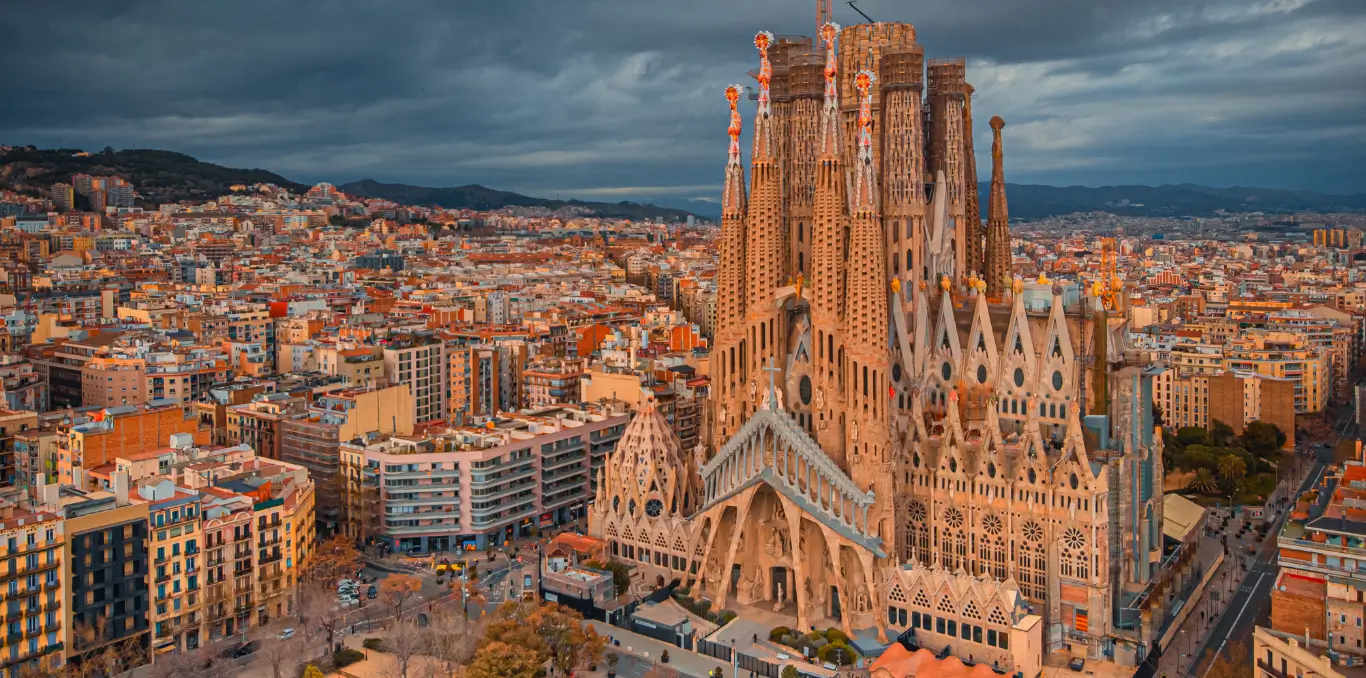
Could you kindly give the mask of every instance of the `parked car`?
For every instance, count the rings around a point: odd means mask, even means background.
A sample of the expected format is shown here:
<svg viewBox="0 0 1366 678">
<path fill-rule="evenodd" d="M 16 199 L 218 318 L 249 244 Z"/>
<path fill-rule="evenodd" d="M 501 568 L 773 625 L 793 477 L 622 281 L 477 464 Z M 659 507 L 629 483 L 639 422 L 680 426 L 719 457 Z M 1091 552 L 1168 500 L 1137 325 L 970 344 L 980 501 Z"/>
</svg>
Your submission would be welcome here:
<svg viewBox="0 0 1366 678">
<path fill-rule="evenodd" d="M 378 590 L 376 586 L 372 585 L 367 590 L 366 598 L 373 599 L 377 598 L 378 594 Z"/>
<path fill-rule="evenodd" d="M 292 628 L 286 628 L 279 634 L 278 638 L 282 640 L 287 640 L 292 638 L 295 634 L 295 630 Z"/>
<path fill-rule="evenodd" d="M 232 656 L 236 658 L 244 657 L 251 654 L 259 649 L 260 643 L 259 641 L 253 640 L 237 648 L 234 652 Z"/>
</svg>

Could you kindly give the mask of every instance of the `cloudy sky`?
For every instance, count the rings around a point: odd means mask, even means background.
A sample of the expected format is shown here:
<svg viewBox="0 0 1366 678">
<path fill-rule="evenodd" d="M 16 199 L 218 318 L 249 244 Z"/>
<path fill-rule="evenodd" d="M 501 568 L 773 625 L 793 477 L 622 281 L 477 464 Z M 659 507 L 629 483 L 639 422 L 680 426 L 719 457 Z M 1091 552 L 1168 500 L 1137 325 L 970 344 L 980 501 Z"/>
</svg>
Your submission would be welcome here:
<svg viewBox="0 0 1366 678">
<path fill-rule="evenodd" d="M 70 0 L 0 2 L 0 24 L 13 28 L 0 43 L 5 72 L 0 107 L 0 143 L 87 148 L 148 147 L 182 151 L 224 165 L 267 168 L 301 182 L 371 179 L 441 186 L 474 183 L 536 195 L 601 199 L 718 197 L 726 144 L 727 109 L 721 91 L 758 63 L 750 38 L 757 29 L 809 34 L 815 26 L 812 0 Z M 1056 184 L 1195 183 L 1366 192 L 1366 0 L 861 0 L 858 6 L 877 20 L 912 22 L 929 56 L 967 56 L 978 119 L 1005 117 L 1007 172 L 1011 182 Z M 976 146 L 984 180 L 989 169 L 989 128 L 980 124 Z M 860 21 L 843 0 L 835 0 L 834 18 L 843 25 Z"/>
</svg>

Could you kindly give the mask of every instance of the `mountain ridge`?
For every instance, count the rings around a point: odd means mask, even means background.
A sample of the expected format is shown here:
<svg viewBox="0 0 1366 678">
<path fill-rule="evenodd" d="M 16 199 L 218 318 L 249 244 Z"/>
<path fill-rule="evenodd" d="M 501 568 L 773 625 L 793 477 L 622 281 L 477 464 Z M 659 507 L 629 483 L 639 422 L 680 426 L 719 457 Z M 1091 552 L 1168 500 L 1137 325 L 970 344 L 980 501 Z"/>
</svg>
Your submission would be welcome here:
<svg viewBox="0 0 1366 678">
<path fill-rule="evenodd" d="M 449 187 L 428 187 L 397 183 L 385 183 L 368 178 L 337 185 L 338 189 L 349 195 L 384 199 L 403 204 L 422 206 L 434 205 L 450 209 L 492 210 L 510 206 L 517 207 L 541 207 L 552 210 L 567 207 L 579 207 L 599 217 L 633 219 L 663 217 L 675 220 L 684 220 L 693 213 L 685 210 L 627 201 L 615 203 L 538 198 L 513 192 L 490 188 L 477 184 Z"/>
<path fill-rule="evenodd" d="M 1082 212 L 1104 211 L 1123 216 L 1178 217 L 1207 217 L 1219 212 L 1318 213 L 1366 211 L 1366 193 L 1336 195 L 1310 191 L 1235 186 L 1220 188 L 1187 183 L 1157 185 L 1065 186 L 1007 183 L 1006 192 L 1011 218 L 1029 220 Z M 38 149 L 29 145 L 0 148 L 0 187 L 31 195 L 45 195 L 53 182 L 70 182 L 72 173 L 117 174 L 132 182 L 144 203 L 210 200 L 229 193 L 235 184 L 272 183 L 298 193 L 309 187 L 264 169 L 238 169 L 201 161 L 185 153 L 153 149 L 110 149 L 87 154 L 77 149 Z M 363 179 L 337 185 L 343 192 L 360 197 L 380 198 L 411 205 L 435 205 L 452 209 L 492 210 L 508 206 L 557 208 L 571 206 L 601 217 L 638 219 L 647 218 L 685 219 L 689 214 L 719 220 L 720 201 L 661 197 L 636 201 L 602 202 L 540 198 L 475 184 L 440 188 Z M 990 183 L 979 182 L 983 219 L 986 215 Z"/>
</svg>

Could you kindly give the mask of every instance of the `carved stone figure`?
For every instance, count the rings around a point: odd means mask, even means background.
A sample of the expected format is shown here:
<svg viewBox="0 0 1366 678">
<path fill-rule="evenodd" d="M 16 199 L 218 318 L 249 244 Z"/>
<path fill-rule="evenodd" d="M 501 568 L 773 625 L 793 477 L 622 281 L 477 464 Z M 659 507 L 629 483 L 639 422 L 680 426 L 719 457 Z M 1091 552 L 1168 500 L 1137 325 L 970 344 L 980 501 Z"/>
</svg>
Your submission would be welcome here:
<svg viewBox="0 0 1366 678">
<path fill-rule="evenodd" d="M 749 594 L 752 601 L 764 600 L 763 589 L 764 579 L 762 571 L 760 567 L 756 565 L 754 569 L 754 574 L 750 582 Z"/>
<path fill-rule="evenodd" d="M 776 558 L 780 558 L 788 555 L 788 545 L 787 530 L 783 528 L 779 527 L 772 530 L 765 545 L 765 553 L 770 556 Z"/>
</svg>

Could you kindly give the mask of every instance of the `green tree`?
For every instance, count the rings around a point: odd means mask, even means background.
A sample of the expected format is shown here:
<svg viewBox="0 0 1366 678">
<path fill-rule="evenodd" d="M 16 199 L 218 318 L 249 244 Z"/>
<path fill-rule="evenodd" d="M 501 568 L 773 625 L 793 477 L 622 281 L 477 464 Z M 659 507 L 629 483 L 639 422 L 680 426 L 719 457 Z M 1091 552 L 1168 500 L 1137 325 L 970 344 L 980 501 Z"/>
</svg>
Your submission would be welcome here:
<svg viewBox="0 0 1366 678">
<path fill-rule="evenodd" d="M 1205 494 L 1211 494 L 1218 490 L 1218 486 L 1217 481 L 1213 474 L 1207 469 L 1202 468 L 1197 471 L 1195 476 L 1188 484 L 1187 488 L 1193 491 Z"/>
<path fill-rule="evenodd" d="M 1220 476 L 1230 489 L 1240 480 L 1246 475 L 1247 469 L 1246 464 L 1242 458 L 1234 454 L 1227 454 L 1219 458 L 1218 468 Z"/>
<path fill-rule="evenodd" d="M 781 674 L 781 678 L 799 678 L 800 674 L 794 665 L 789 664 L 784 667 Z"/>
<path fill-rule="evenodd" d="M 1212 472 L 1216 471 L 1218 462 L 1221 452 L 1216 448 L 1199 444 L 1194 444 L 1186 447 L 1175 454 L 1176 463 L 1177 467 L 1187 470 L 1207 469 Z"/>
<path fill-rule="evenodd" d="M 1240 438 L 1241 445 L 1253 454 L 1266 455 L 1276 452 L 1285 444 L 1287 437 L 1276 425 L 1259 421 L 1254 421 L 1249 423 Z"/>
<path fill-rule="evenodd" d="M 618 595 L 626 593 L 629 588 L 631 573 L 631 567 L 624 563 L 617 561 L 611 561 L 604 563 L 600 561 L 588 561 L 584 565 L 609 572 L 613 575 L 613 583 Z"/>
<path fill-rule="evenodd" d="M 324 674 L 314 664 L 308 664 L 301 678 L 324 678 Z"/>
<path fill-rule="evenodd" d="M 1191 426 L 1178 429 L 1176 436 L 1180 446 L 1184 447 L 1192 445 L 1200 445 L 1207 446 L 1211 445 L 1211 441 L 1205 429 L 1200 427 Z"/>
<path fill-rule="evenodd" d="M 535 678 L 540 671 L 543 662 L 534 650 L 501 642 L 491 642 L 478 651 L 466 672 L 467 678 Z"/>
<path fill-rule="evenodd" d="M 1211 440 L 1216 447 L 1225 447 L 1235 438 L 1235 433 L 1231 426 L 1217 419 L 1213 420 L 1209 435 Z"/>
</svg>

